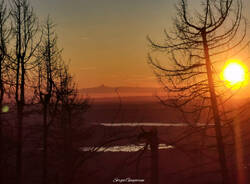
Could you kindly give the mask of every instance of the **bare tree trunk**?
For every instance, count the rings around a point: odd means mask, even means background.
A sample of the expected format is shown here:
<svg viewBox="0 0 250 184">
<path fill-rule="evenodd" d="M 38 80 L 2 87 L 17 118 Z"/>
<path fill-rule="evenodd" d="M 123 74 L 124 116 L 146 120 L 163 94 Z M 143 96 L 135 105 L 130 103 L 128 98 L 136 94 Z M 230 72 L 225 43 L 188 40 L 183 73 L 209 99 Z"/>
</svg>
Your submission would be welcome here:
<svg viewBox="0 0 250 184">
<path fill-rule="evenodd" d="M 48 15 L 46 23 L 43 28 L 45 33 L 46 33 L 46 37 L 43 41 L 39 51 L 41 56 L 40 67 L 39 72 L 39 82 L 38 87 L 40 94 L 40 102 L 42 103 L 43 107 L 43 161 L 42 159 L 43 165 L 43 170 L 42 168 L 43 176 L 43 183 L 46 184 L 48 179 L 48 151 L 47 147 L 48 147 L 49 130 L 49 126 L 52 122 L 51 120 L 49 123 L 49 118 L 50 118 L 49 114 L 50 110 L 51 99 L 54 94 L 53 93 L 54 87 L 54 82 L 52 76 L 52 72 L 56 73 L 57 72 L 55 71 L 60 69 L 55 65 L 57 65 L 59 61 L 57 60 L 55 56 L 59 56 L 61 51 L 57 50 L 56 41 L 55 31 L 54 33 L 53 28 L 54 26 L 52 21 Z M 54 76 L 56 80 L 56 78 L 58 77 Z"/>
<path fill-rule="evenodd" d="M 20 93 L 20 100 L 19 100 L 17 105 L 18 111 L 18 138 L 17 155 L 17 182 L 18 184 L 22 184 L 23 177 L 22 176 L 23 170 L 22 165 L 23 159 L 22 161 L 23 155 L 23 113 L 25 101 L 24 96 L 25 77 L 25 73 L 24 62 L 22 55 L 20 59 L 21 69 L 21 76 Z"/>
<path fill-rule="evenodd" d="M 211 63 L 209 53 L 209 49 L 207 43 L 206 32 L 205 30 L 201 33 L 202 35 L 204 49 L 204 53 L 205 55 L 207 74 L 208 80 L 209 90 L 211 101 L 212 108 L 214 119 L 216 136 L 217 146 L 217 148 L 219 156 L 220 167 L 223 181 L 223 184 L 225 184 L 229 183 L 230 180 L 229 179 L 228 170 L 226 160 L 225 150 L 223 140 L 222 132 L 221 127 L 221 122 L 218 107 L 216 95 L 214 87 L 214 83 L 212 74 Z"/>
<path fill-rule="evenodd" d="M 39 29 L 38 30 L 37 20 L 32 8 L 30 5 L 29 1 L 25 0 L 11 0 L 11 5 L 10 3 L 11 11 L 10 16 L 12 17 L 13 25 L 11 28 L 14 34 L 15 44 L 15 53 L 13 53 L 15 57 L 11 57 L 11 61 L 13 65 L 13 69 L 15 72 L 16 77 L 15 92 L 15 97 L 17 108 L 17 139 L 16 172 L 17 176 L 16 181 L 17 184 L 21 184 L 23 179 L 22 174 L 22 165 L 23 159 L 22 161 L 23 143 L 23 124 L 24 114 L 23 114 L 25 103 L 25 87 L 26 81 L 25 77 L 27 70 L 26 65 L 34 65 L 36 61 L 34 61 L 34 54 L 40 42 L 34 42 Z"/>
<path fill-rule="evenodd" d="M 63 137 L 64 153 L 64 159 L 63 170 L 64 174 L 63 179 L 63 184 L 68 184 L 69 182 L 69 174 L 70 170 L 69 159 L 69 142 L 68 138 L 69 140 L 68 132 L 69 134 L 68 125 L 68 115 L 67 117 L 68 113 L 64 110 L 63 110 L 65 114 L 65 118 L 66 119 L 62 120 L 63 126 Z"/>
<path fill-rule="evenodd" d="M 20 93 L 21 95 L 21 105 L 24 106 L 25 102 L 25 72 L 26 70 L 24 64 L 25 66 L 24 60 L 24 56 L 22 56 L 21 63 L 21 87 L 20 85 L 21 89 Z"/>
<path fill-rule="evenodd" d="M 20 72 L 21 54 L 21 14 L 20 10 L 21 4 L 19 0 L 18 22 L 17 21 L 18 25 L 17 43 L 16 47 L 17 57 L 17 61 L 16 80 L 16 94 L 17 112 L 17 128 L 18 134 L 17 138 L 18 146 L 17 144 L 16 167 L 16 176 L 17 174 L 16 181 L 17 184 L 22 184 L 22 127 L 23 129 L 22 120 L 22 105 L 19 99 L 19 76 Z"/>
<path fill-rule="evenodd" d="M 2 113 L 2 109 L 3 105 L 2 107 L 4 93 L 2 77 L 2 61 L 3 61 L 1 58 L 0 65 L 0 92 L 1 90 L 0 99 L 0 183 L 3 183 L 4 182 L 3 177 L 3 154 L 4 150 L 3 143 L 3 130 Z"/>
<path fill-rule="evenodd" d="M 2 117 L 2 113 L 1 111 L 0 113 L 0 183 L 1 183 L 5 182 L 3 180 L 3 150 L 4 152 L 3 145 L 3 133 L 2 128 L 3 130 Z M 0 103 L 0 110 L 2 111 L 2 103 Z"/>
<path fill-rule="evenodd" d="M 17 104 L 18 108 L 17 106 L 18 115 L 17 113 L 18 122 L 17 129 L 18 127 L 17 146 L 17 150 L 16 167 L 17 176 L 16 180 L 17 184 L 22 184 L 22 160 L 23 144 L 23 106 L 20 102 Z"/>
<path fill-rule="evenodd" d="M 42 181 L 43 179 L 43 184 L 47 184 L 47 172 L 48 174 L 47 169 L 47 143 L 48 135 L 47 118 L 47 103 L 45 102 L 43 110 L 43 162 L 42 160 L 43 164 L 43 176 Z"/>
</svg>

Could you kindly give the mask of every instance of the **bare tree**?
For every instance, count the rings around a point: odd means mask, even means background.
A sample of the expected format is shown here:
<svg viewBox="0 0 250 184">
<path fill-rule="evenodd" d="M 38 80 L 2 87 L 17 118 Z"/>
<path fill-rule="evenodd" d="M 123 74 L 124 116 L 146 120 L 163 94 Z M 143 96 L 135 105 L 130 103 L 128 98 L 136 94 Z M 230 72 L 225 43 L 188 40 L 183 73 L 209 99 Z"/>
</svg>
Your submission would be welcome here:
<svg viewBox="0 0 250 184">
<path fill-rule="evenodd" d="M 194 11 L 192 14 L 188 5 L 192 3 L 185 0 L 180 0 L 177 6 L 177 16 L 174 23 L 174 29 L 172 33 L 165 31 L 166 37 L 164 43 L 157 43 L 153 41 L 148 37 L 148 39 L 154 51 L 166 52 L 168 57 L 165 64 L 155 59 L 149 54 L 149 61 L 160 81 L 164 86 L 169 96 L 173 100 L 161 101 L 164 103 L 180 109 L 183 114 L 187 113 L 196 115 L 192 120 L 188 120 L 188 116 L 185 115 L 185 120 L 192 126 L 196 126 L 199 121 L 205 121 L 204 116 L 206 113 L 210 116 L 209 121 L 213 120 L 215 127 L 215 133 L 220 166 L 223 183 L 230 183 L 226 159 L 225 148 L 222 129 L 222 117 L 223 113 L 222 108 L 223 103 L 219 103 L 219 98 L 228 91 L 223 88 L 216 70 L 222 63 L 225 58 L 233 57 L 240 53 L 249 43 L 244 42 L 246 34 L 246 21 L 242 15 L 242 4 L 241 0 L 224 0 L 220 1 L 212 0 L 206 0 L 202 1 L 200 11 Z M 211 108 L 212 116 L 210 113 Z"/>
<path fill-rule="evenodd" d="M 58 80 L 59 78 L 60 69 L 59 65 L 61 64 L 61 51 L 57 47 L 57 38 L 54 29 L 54 25 L 50 17 L 48 16 L 45 24 L 43 27 L 43 31 L 45 36 L 38 51 L 39 62 L 38 69 L 38 84 L 37 86 L 39 94 L 39 100 L 42 104 L 43 108 L 43 161 L 43 183 L 45 184 L 47 183 L 48 167 L 47 157 L 48 139 L 49 128 L 52 124 L 53 118 L 48 118 L 54 115 L 50 115 L 51 109 L 50 106 L 52 106 L 51 101 L 52 97 L 56 98 L 56 88 L 54 81 Z M 55 107 L 52 110 L 54 112 Z"/>
<path fill-rule="evenodd" d="M 2 114 L 3 102 L 5 91 L 4 87 L 5 89 L 4 81 L 6 78 L 7 66 L 6 68 L 7 50 L 7 46 L 9 41 L 10 31 L 8 24 L 9 12 L 8 14 L 6 6 L 4 0 L 2 0 L 0 3 L 0 112 L 1 110 L 0 115 L 0 182 L 3 183 L 3 159 L 2 155 L 4 151 L 3 142 L 3 123 Z"/>
<path fill-rule="evenodd" d="M 59 79 L 56 83 L 55 81 L 58 104 L 58 120 L 57 125 L 53 126 L 58 128 L 56 128 L 59 135 L 57 142 L 60 146 L 61 153 L 58 153 L 63 157 L 60 157 L 60 161 L 59 167 L 61 168 L 59 173 L 62 183 L 67 184 L 72 183 L 74 179 L 74 175 L 76 171 L 75 166 L 79 156 L 80 151 L 81 143 L 84 139 L 85 134 L 82 130 L 82 124 L 83 126 L 82 118 L 83 112 L 85 112 L 88 107 L 88 100 L 80 97 L 77 91 L 76 84 L 75 84 L 71 75 L 69 72 L 68 66 L 64 64 L 61 67 L 59 73 Z"/>
<path fill-rule="evenodd" d="M 35 62 L 34 54 L 40 42 L 36 35 L 39 30 L 37 19 L 30 4 L 28 0 L 11 0 L 11 6 L 12 30 L 15 43 L 15 47 L 13 55 L 11 61 L 11 67 L 15 73 L 15 99 L 17 106 L 17 146 L 16 165 L 17 183 L 22 183 L 22 163 L 23 141 L 23 113 L 25 102 L 25 88 L 27 85 L 27 80 L 29 76 L 28 71 L 36 66 L 36 60 Z"/>
</svg>

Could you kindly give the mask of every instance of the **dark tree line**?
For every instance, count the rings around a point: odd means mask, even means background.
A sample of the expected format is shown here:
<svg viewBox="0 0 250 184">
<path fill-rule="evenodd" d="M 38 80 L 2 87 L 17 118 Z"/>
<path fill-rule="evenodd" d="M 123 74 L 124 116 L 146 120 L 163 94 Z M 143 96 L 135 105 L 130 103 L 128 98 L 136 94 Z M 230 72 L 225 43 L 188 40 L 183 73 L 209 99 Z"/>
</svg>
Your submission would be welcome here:
<svg viewBox="0 0 250 184">
<path fill-rule="evenodd" d="M 46 184 L 51 183 L 73 183 L 76 171 L 82 165 L 75 163 L 77 159 L 81 159 L 83 153 L 78 150 L 82 145 L 82 134 L 85 129 L 81 128 L 83 123 L 82 115 L 88 108 L 88 100 L 79 96 L 76 85 L 72 76 L 69 71 L 69 67 L 62 57 L 62 50 L 57 47 L 57 37 L 53 20 L 49 17 L 41 25 L 29 0 L 13 0 L 9 1 L 1 0 L 0 3 L 0 111 L 0 183 L 42 183 Z"/>
<path fill-rule="evenodd" d="M 89 107 L 89 100 L 79 95 L 76 84 L 69 70 L 69 65 L 62 59 L 62 49 L 58 48 L 57 42 L 56 27 L 49 15 L 45 21 L 38 20 L 30 0 L 15 0 L 7 1 L 1 0 L 0 9 L 0 107 L 1 111 L 0 116 L 0 183 L 9 184 L 26 184 L 31 183 L 56 184 L 72 184 L 85 182 L 86 178 L 90 179 L 88 173 L 88 163 L 94 163 L 93 158 L 100 154 L 99 150 L 111 146 L 122 141 L 127 140 L 137 143 L 136 137 L 138 132 L 132 128 L 125 130 L 120 129 L 111 131 L 109 126 L 105 128 L 89 127 L 84 124 L 83 115 Z M 136 162 L 138 166 L 137 171 L 139 174 L 139 157 L 141 157 L 141 152 L 135 152 L 133 156 L 129 155 L 123 162 L 133 166 Z M 120 101 L 118 111 L 114 116 L 114 122 L 121 109 L 121 100 L 119 96 Z M 106 169 L 101 170 L 93 166 L 98 171 L 94 171 L 93 175 L 104 172 Z M 121 173 L 123 169 L 118 169 L 113 173 L 108 173 L 114 177 L 116 173 Z M 153 181 L 157 179 L 157 171 L 152 173 Z M 91 144 L 91 150 L 87 151 L 82 151 L 85 146 L 89 147 Z M 95 138 L 96 133 L 100 134 L 101 140 Z M 10 107 L 8 112 L 3 111 L 2 108 Z M 142 151 L 148 150 L 148 144 Z M 108 184 L 114 178 L 108 178 Z M 155 164 L 153 168 L 158 167 Z"/>
</svg>

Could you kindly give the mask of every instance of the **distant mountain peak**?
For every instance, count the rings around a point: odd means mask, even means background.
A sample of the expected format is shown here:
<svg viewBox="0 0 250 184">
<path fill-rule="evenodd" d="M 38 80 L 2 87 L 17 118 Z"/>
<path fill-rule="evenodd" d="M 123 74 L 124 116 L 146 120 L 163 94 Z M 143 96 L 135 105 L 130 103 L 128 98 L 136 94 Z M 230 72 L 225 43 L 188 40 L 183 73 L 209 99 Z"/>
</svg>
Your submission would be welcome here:
<svg viewBox="0 0 250 184">
<path fill-rule="evenodd" d="M 99 88 L 103 88 L 107 87 L 103 84 L 99 86 Z"/>
<path fill-rule="evenodd" d="M 93 88 L 103 88 L 101 89 L 106 88 L 113 88 L 108 86 L 107 86 L 103 84 L 101 85 Z"/>
</svg>

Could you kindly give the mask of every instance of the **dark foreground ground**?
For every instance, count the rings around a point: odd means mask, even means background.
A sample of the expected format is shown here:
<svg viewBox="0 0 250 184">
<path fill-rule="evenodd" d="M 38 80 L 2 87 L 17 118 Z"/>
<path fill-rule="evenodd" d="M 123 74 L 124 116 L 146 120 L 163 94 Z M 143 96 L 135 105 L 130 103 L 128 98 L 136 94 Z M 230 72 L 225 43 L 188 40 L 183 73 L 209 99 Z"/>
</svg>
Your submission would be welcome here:
<svg viewBox="0 0 250 184">
<path fill-rule="evenodd" d="M 86 122 L 90 123 L 90 126 L 95 127 L 91 138 L 90 144 L 99 145 L 95 142 L 109 140 L 119 138 L 115 141 L 107 144 L 107 146 L 146 143 L 151 143 L 146 139 L 137 138 L 144 133 L 156 129 L 159 144 L 173 145 L 173 149 L 169 149 L 159 150 L 157 159 L 152 154 L 151 150 L 140 151 L 136 152 L 99 152 L 94 158 L 87 161 L 85 169 L 86 173 L 80 181 L 84 179 L 87 183 L 118 183 L 123 181 L 116 179 L 124 179 L 128 178 L 137 179 L 144 179 L 143 183 L 151 183 L 152 175 L 155 168 L 151 166 L 157 161 L 159 165 L 157 172 L 160 184 L 166 183 L 173 184 L 181 183 L 190 184 L 200 183 L 205 184 L 221 183 L 220 170 L 216 146 L 214 127 L 193 127 L 187 126 L 176 127 L 172 126 L 147 127 L 143 126 L 139 127 L 110 127 L 98 126 L 98 123 L 129 123 L 133 122 L 168 123 L 180 123 L 184 122 L 183 118 L 180 112 L 167 107 L 159 103 L 156 98 L 152 97 L 140 98 L 123 98 L 122 105 L 118 99 L 99 99 L 94 101 L 91 109 L 85 114 Z M 239 172 L 245 179 L 248 183 L 250 170 L 249 166 L 250 160 L 249 138 L 248 133 L 250 129 L 249 122 L 247 118 L 238 122 L 240 126 L 235 134 L 232 124 L 223 126 L 223 132 L 225 136 L 227 160 L 230 173 L 230 179 L 233 183 L 237 183 Z M 242 163 L 237 164 L 237 156 L 244 157 Z M 139 181 L 134 183 L 140 183 Z"/>
<path fill-rule="evenodd" d="M 75 152 L 71 155 L 64 157 L 65 149 L 63 142 L 63 133 L 60 123 L 52 126 L 50 133 L 48 159 L 49 166 L 48 173 L 49 178 L 47 184 L 93 184 L 132 183 L 138 183 L 151 184 L 153 179 L 159 181 L 152 184 L 216 184 L 221 182 L 220 170 L 213 122 L 208 126 L 195 126 L 195 124 L 188 126 L 183 125 L 185 121 L 181 113 L 174 109 L 164 106 L 154 97 L 124 97 L 121 99 L 117 98 L 101 99 L 92 99 L 90 107 L 87 112 L 79 115 L 83 116 L 78 120 L 76 114 L 74 118 L 76 124 L 72 138 L 73 145 Z M 248 107 L 246 106 L 246 111 L 231 122 L 224 121 L 223 131 L 227 160 L 230 176 L 231 183 L 237 183 L 240 175 L 249 184 L 250 170 L 250 132 Z M 41 183 L 42 173 L 42 149 L 41 117 L 31 112 L 25 118 L 24 148 L 23 163 L 25 184 L 32 184 Z M 15 174 L 15 139 L 6 139 L 6 161 L 4 171 L 7 184 L 15 182 L 14 178 Z M 117 123 L 144 123 L 183 124 L 180 126 L 114 126 L 103 126 L 102 123 L 116 124 Z M 116 146 L 125 146 L 127 145 L 142 145 L 141 149 L 133 152 L 119 152 L 103 151 Z M 7 117 L 5 133 L 9 138 L 15 137 L 14 131 L 15 127 L 8 123 L 15 119 L 12 112 Z M 162 145 L 171 146 L 171 149 L 157 149 L 157 143 Z M 65 183 L 63 179 L 65 174 L 72 176 L 71 181 Z M 63 163 L 75 163 L 68 166 Z M 65 172 L 68 168 L 72 173 Z M 206 119 L 202 115 L 201 120 Z M 187 116 L 191 119 L 195 117 Z M 65 161 L 66 157 L 70 159 Z M 85 149 L 84 153 L 81 148 Z"/>
</svg>

